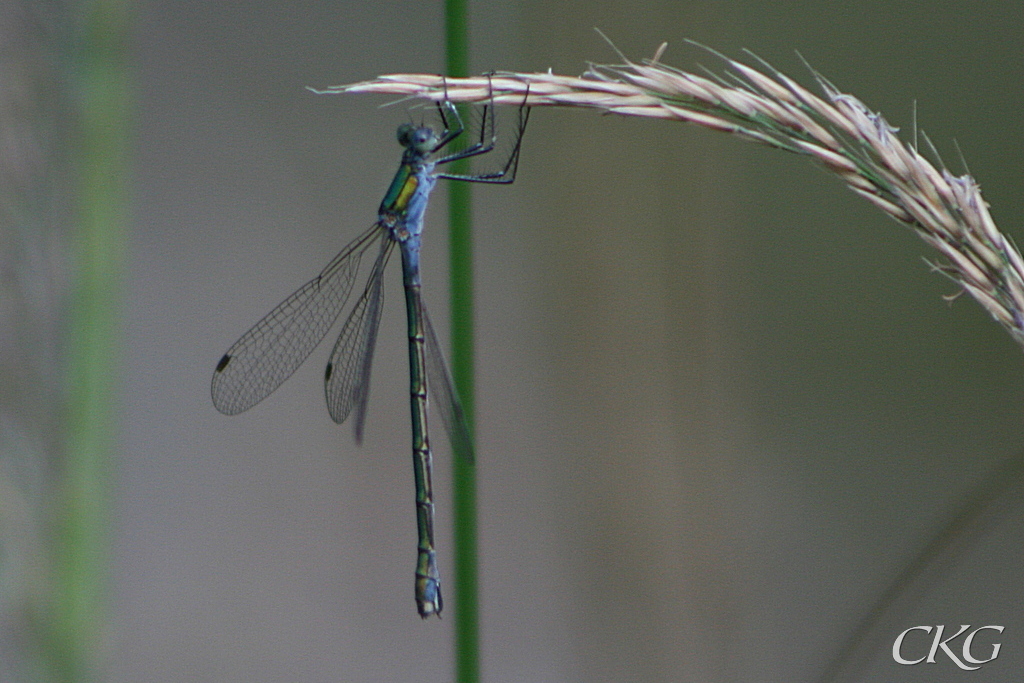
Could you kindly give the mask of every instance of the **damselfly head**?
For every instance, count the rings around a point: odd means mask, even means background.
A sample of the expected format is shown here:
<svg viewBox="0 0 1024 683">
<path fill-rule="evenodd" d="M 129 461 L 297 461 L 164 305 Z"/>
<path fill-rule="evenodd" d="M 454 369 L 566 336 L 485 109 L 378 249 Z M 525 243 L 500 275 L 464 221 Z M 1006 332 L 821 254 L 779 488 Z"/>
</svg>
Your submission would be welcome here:
<svg viewBox="0 0 1024 683">
<path fill-rule="evenodd" d="M 400 144 L 407 149 L 423 154 L 432 152 L 437 144 L 438 139 L 436 133 L 432 128 L 425 126 L 416 127 L 410 124 L 403 124 L 398 127 L 397 137 Z"/>
</svg>

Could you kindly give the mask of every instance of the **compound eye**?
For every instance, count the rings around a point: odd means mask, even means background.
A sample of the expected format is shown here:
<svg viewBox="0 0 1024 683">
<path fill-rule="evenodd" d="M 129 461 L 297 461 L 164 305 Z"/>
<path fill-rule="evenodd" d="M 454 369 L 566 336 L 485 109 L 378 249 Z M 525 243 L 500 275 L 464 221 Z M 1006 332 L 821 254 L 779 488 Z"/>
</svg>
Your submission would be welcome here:
<svg viewBox="0 0 1024 683">
<path fill-rule="evenodd" d="M 404 147 L 409 146 L 411 140 L 410 139 L 414 134 L 418 132 L 410 123 L 402 123 L 397 129 L 397 139 L 400 145 Z"/>
</svg>

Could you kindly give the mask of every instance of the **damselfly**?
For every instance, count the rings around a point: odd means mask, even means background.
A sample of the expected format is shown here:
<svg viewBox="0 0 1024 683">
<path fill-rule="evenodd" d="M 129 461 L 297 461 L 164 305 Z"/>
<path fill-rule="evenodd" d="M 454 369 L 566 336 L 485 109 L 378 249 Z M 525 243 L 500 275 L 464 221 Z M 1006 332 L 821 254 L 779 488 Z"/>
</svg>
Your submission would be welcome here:
<svg viewBox="0 0 1024 683">
<path fill-rule="evenodd" d="M 439 412 L 457 455 L 472 458 L 471 443 L 463 412 L 421 296 L 420 250 L 424 216 L 430 194 L 438 178 L 481 183 L 511 183 L 515 179 L 522 136 L 530 113 L 524 102 L 518 112 L 518 127 L 510 153 L 500 170 L 475 176 L 436 171 L 438 166 L 494 151 L 497 140 L 494 105 L 489 102 L 482 110 L 479 140 L 458 151 L 438 155 L 465 132 L 464 124 L 455 106 L 446 100 L 437 105 L 443 129 L 439 132 L 428 126 L 400 125 L 396 134 L 405 150 L 399 168 L 381 203 L 375 224 L 336 255 L 319 275 L 292 294 L 240 338 L 218 362 L 212 380 L 212 399 L 218 411 L 230 415 L 241 413 L 260 402 L 292 375 L 329 331 L 341 313 L 356 277 L 362 255 L 379 240 L 380 246 L 364 290 L 346 320 L 325 369 L 326 402 L 332 419 L 341 424 L 355 411 L 355 441 L 361 440 L 367 405 L 371 367 L 382 307 L 384 269 L 396 244 L 401 253 L 408 326 L 412 436 L 418 536 L 415 594 L 419 614 L 424 618 L 442 611 L 442 598 L 433 537 L 433 505 L 431 479 L 431 455 L 427 425 L 428 388 L 437 400 Z"/>
</svg>

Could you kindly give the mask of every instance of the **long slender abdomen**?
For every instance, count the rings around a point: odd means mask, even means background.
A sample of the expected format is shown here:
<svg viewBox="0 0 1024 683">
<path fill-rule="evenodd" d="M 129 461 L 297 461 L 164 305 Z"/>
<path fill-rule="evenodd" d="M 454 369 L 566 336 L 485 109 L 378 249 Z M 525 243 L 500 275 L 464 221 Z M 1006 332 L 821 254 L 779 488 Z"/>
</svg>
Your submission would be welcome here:
<svg viewBox="0 0 1024 683">
<path fill-rule="evenodd" d="M 410 371 L 410 404 L 412 428 L 412 450 L 416 496 L 418 543 L 415 590 L 418 613 L 425 618 L 433 614 L 439 615 L 443 605 L 439 575 L 434 547 L 434 509 L 432 489 L 432 457 L 430 449 L 427 419 L 427 389 L 425 335 L 422 311 L 418 265 L 418 235 L 402 243 L 403 276 L 407 309 L 409 361 Z"/>
</svg>

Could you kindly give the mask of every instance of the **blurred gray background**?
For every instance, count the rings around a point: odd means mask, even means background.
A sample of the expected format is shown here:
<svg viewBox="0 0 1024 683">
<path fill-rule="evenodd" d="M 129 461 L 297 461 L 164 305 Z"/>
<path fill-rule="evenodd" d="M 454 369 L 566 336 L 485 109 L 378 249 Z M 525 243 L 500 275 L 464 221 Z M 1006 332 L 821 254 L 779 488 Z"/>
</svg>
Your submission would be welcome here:
<svg viewBox="0 0 1024 683">
<path fill-rule="evenodd" d="M 483 669 L 487 681 L 811 681 L 847 643 L 858 622 L 961 500 L 1024 444 L 1024 357 L 1006 333 L 969 299 L 945 304 L 954 285 L 928 270 L 924 243 L 804 160 L 685 125 L 600 116 L 592 111 L 537 109 L 530 120 L 516 184 L 475 191 L 479 472 Z M 303 87 L 353 82 L 384 73 L 443 71 L 441 2 L 373 2 L 139 2 L 134 33 L 136 129 L 109 652 L 110 681 L 295 682 L 449 680 L 452 620 L 420 622 L 412 597 L 415 532 L 400 275 L 392 264 L 364 444 L 329 420 L 322 395 L 323 348 L 264 404 L 234 419 L 216 413 L 207 394 L 214 364 L 231 343 L 371 222 L 400 156 L 393 132 L 407 111 L 375 96 L 316 97 Z M 961 150 L 1003 230 L 1016 235 L 1022 213 L 1024 14 L 1017 2 L 588 2 L 471 3 L 472 68 L 580 74 L 588 62 L 618 61 L 592 27 L 600 27 L 629 58 L 640 59 L 668 40 L 664 62 L 691 70 L 717 59 L 683 42 L 690 38 L 750 63 L 744 47 L 808 86 L 813 82 L 801 59 L 912 135 L 914 113 L 954 173 L 962 173 Z M 1009 503 L 974 544 L 966 544 L 858 661 L 863 681 L 1009 681 L 1024 671 L 1024 618 L 1021 576 L 1024 508 Z M 918 624 L 1004 624 L 1000 659 L 969 675 L 949 662 L 900 668 L 889 655 L 895 633 Z M 437 327 L 447 329 L 446 246 L 443 187 L 428 213 L 424 290 Z M 436 452 L 440 563 L 451 575 L 449 453 Z"/>
</svg>

